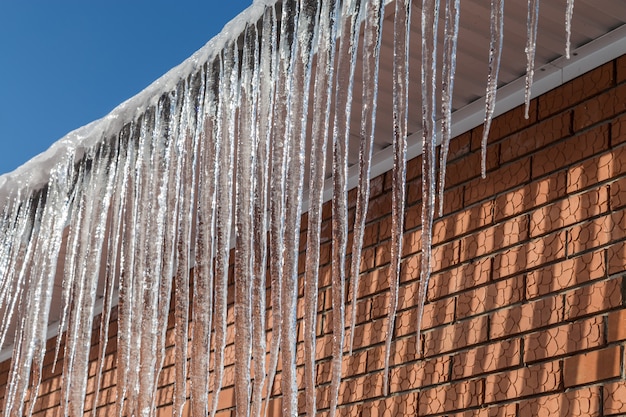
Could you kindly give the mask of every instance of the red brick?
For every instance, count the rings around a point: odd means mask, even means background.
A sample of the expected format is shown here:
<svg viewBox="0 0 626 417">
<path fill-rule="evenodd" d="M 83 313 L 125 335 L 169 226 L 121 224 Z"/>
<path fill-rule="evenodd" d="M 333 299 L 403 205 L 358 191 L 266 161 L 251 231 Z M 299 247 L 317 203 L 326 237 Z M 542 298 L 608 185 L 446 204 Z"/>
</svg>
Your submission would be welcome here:
<svg viewBox="0 0 626 417">
<path fill-rule="evenodd" d="M 510 403 L 506 404 L 500 404 L 493 406 L 484 406 L 478 409 L 467 411 L 460 413 L 448 415 L 448 417 L 517 417 L 517 405 L 514 403 Z"/>
<path fill-rule="evenodd" d="M 606 276 L 606 267 L 604 263 L 604 251 L 599 251 L 582 255 L 575 258 L 567 259 L 563 261 L 528 273 L 526 287 L 526 295 L 530 299 L 566 289 L 570 287 L 574 286 Z"/>
<path fill-rule="evenodd" d="M 579 222 L 608 211 L 608 187 L 601 187 L 581 194 L 575 195 L 568 198 L 543 207 L 533 212 L 530 217 L 530 233 L 533 238 Z"/>
<path fill-rule="evenodd" d="M 624 271 L 626 268 L 626 243 L 621 243 L 612 245 L 608 248 L 607 253 L 608 274 L 610 275 Z"/>
<path fill-rule="evenodd" d="M 564 197 L 566 193 L 566 172 L 560 171 L 548 177 L 538 180 L 509 192 L 498 196 L 495 200 L 495 210 L 494 217 L 495 221 L 521 214 L 527 211 L 555 200 Z"/>
<path fill-rule="evenodd" d="M 565 358 L 563 362 L 563 376 L 565 388 L 584 384 L 588 384 L 612 378 L 619 377 L 621 373 L 621 350 L 619 346 L 614 346 L 606 348 Z"/>
<path fill-rule="evenodd" d="M 476 151 L 454 162 L 449 163 L 446 168 L 446 186 L 451 187 L 468 181 L 474 178 L 480 177 L 481 173 L 482 159 L 482 155 L 480 151 Z M 498 167 L 498 163 L 499 145 L 490 145 L 487 149 L 487 164 L 486 162 L 487 171 L 491 171 Z"/>
<path fill-rule="evenodd" d="M 585 161 L 573 167 L 568 170 L 568 192 L 574 192 L 614 178 L 626 173 L 626 146 L 622 146 L 618 148 L 614 148 L 591 159 Z"/>
<path fill-rule="evenodd" d="M 494 256 L 493 267 L 493 279 L 499 279 L 528 270 L 565 257 L 566 232 L 559 231 L 540 238 L 534 239 L 497 254 Z"/>
<path fill-rule="evenodd" d="M 530 179 L 530 158 L 526 157 L 518 161 L 503 166 L 494 171 L 489 172 L 486 179 L 477 178 L 469 182 L 465 188 L 465 204 L 469 204 L 486 199 L 495 195 L 512 189 L 526 182 Z"/>
<path fill-rule="evenodd" d="M 522 276 L 518 276 L 509 279 L 496 282 L 467 292 L 461 293 L 458 297 L 456 313 L 456 318 L 460 319 L 490 311 L 521 301 L 524 295 L 524 281 Z"/>
<path fill-rule="evenodd" d="M 522 416 L 545 417 L 564 416 L 601 416 L 601 395 L 599 387 L 588 387 L 580 389 L 574 390 L 561 393 L 543 396 L 520 402 L 519 415 Z"/>
<path fill-rule="evenodd" d="M 496 374 L 491 374 L 486 377 L 485 382 L 485 402 L 488 403 L 521 398 L 533 395 L 552 392 L 558 389 L 561 383 L 561 370 L 559 361 L 538 364 Z"/>
<path fill-rule="evenodd" d="M 594 124 L 611 118 L 617 114 L 626 111 L 626 84 L 622 84 L 611 90 L 578 105 L 574 110 L 574 130 L 578 131 Z"/>
<path fill-rule="evenodd" d="M 501 146 L 501 163 L 510 161 L 533 152 L 565 137 L 571 133 L 571 112 L 564 112 L 554 117 L 550 118 L 512 135 L 503 140 Z"/>
<path fill-rule="evenodd" d="M 487 283 L 490 279 L 491 271 L 491 258 L 482 258 L 477 260 L 472 260 L 471 262 L 458 265 L 452 269 L 442 272 L 433 274 L 429 282 L 429 286 L 427 295 L 429 300 L 432 301 L 480 285 Z"/>
<path fill-rule="evenodd" d="M 566 141 L 559 142 L 548 147 L 540 151 L 533 155 L 532 170 L 533 178 L 538 178 L 542 176 L 558 170 L 568 165 L 592 156 L 604 150 L 608 149 L 609 138 L 608 133 L 609 133 L 608 124 L 604 124 L 576 136 Z"/>
<path fill-rule="evenodd" d="M 521 216 L 480 231 L 461 239 L 461 261 L 470 260 L 516 244 L 524 240 L 528 237 L 528 220 L 526 216 Z"/>
<path fill-rule="evenodd" d="M 390 378 L 389 385 L 390 393 L 393 393 L 415 389 L 443 383 L 448 381 L 449 370 L 450 366 L 450 357 L 440 357 L 434 359 L 421 361 L 392 368 L 390 371 Z"/>
<path fill-rule="evenodd" d="M 563 317 L 563 298 L 559 296 L 545 298 L 504 309 L 493 312 L 490 316 L 490 339 L 498 339 L 504 337 L 508 337 L 549 326 L 557 323 L 561 321 Z"/>
<path fill-rule="evenodd" d="M 492 343 L 476 347 L 458 354 L 454 356 L 453 360 L 452 379 L 458 379 L 471 377 L 486 373 L 490 373 L 519 365 L 521 358 L 521 352 L 520 339 L 511 339 L 506 341 Z"/>
<path fill-rule="evenodd" d="M 626 142 L 626 114 L 614 119 L 611 123 L 611 142 L 612 146 L 616 146 L 622 143 Z"/>
<path fill-rule="evenodd" d="M 390 417 L 402 415 L 417 415 L 418 405 L 418 392 L 409 392 L 377 400 L 371 401 L 365 403 L 359 415 L 362 417 Z"/>
<path fill-rule="evenodd" d="M 618 310 L 620 311 L 613 312 L 608 315 L 608 336 L 607 338 L 609 343 L 613 342 L 618 341 L 626 340 L 626 310 Z"/>
<path fill-rule="evenodd" d="M 542 119 L 578 103 L 609 88 L 613 85 L 614 78 L 613 73 L 613 62 L 609 62 L 543 95 L 538 98 L 539 118 Z"/>
<path fill-rule="evenodd" d="M 572 228 L 568 235 L 568 252 L 574 254 L 584 251 L 603 246 L 614 241 L 623 239 L 626 235 L 626 210 L 621 210 L 576 226 Z"/>
<path fill-rule="evenodd" d="M 616 67 L 617 71 L 616 78 L 617 84 L 626 80 L 626 56 L 622 55 L 621 57 L 617 58 L 616 63 Z"/>
<path fill-rule="evenodd" d="M 443 385 L 422 391 L 419 398 L 419 416 L 425 416 L 435 414 L 440 414 L 463 409 L 479 405 L 484 391 L 480 380 L 473 380 L 471 381 L 465 381 L 448 385 Z"/>
<path fill-rule="evenodd" d="M 524 118 L 525 109 L 523 104 L 493 119 L 489 132 L 488 143 L 493 143 L 535 123 L 537 119 L 536 115 L 537 105 L 536 100 L 532 100 L 529 113 L 529 119 Z M 472 150 L 476 150 L 481 148 L 481 144 L 483 133 L 483 124 L 472 130 Z"/>
<path fill-rule="evenodd" d="M 619 382 L 608 383 L 603 386 L 604 407 L 603 410 L 605 416 L 612 415 L 619 415 L 621 416 L 626 415 L 626 381 L 617 381 Z"/>
<path fill-rule="evenodd" d="M 427 357 L 433 355 L 460 349 L 483 342 L 487 340 L 487 316 L 481 316 L 475 318 L 462 321 L 432 330 L 424 333 L 425 343 L 424 355 Z"/>
<path fill-rule="evenodd" d="M 571 319 L 589 314 L 593 314 L 611 309 L 622 305 L 622 277 L 598 282 L 566 293 L 565 300 L 565 314 L 566 319 Z"/>
<path fill-rule="evenodd" d="M 623 177 L 618 180 L 610 184 L 609 183 L 610 205 L 611 209 L 615 210 L 626 207 L 626 177 Z"/>
<path fill-rule="evenodd" d="M 471 208 L 436 221 L 433 226 L 433 243 L 441 243 L 464 234 L 469 233 L 479 228 L 484 227 L 493 223 L 494 205 L 494 201 L 490 200 L 474 206 Z"/>
<path fill-rule="evenodd" d="M 588 319 L 566 324 L 556 327 L 529 334 L 524 339 L 524 360 L 526 363 L 553 358 L 566 355 L 583 350 L 599 347 L 604 343 L 604 323 L 602 317 L 595 317 Z"/>
<path fill-rule="evenodd" d="M 402 322 L 406 322 L 406 328 L 411 328 L 415 331 L 416 316 L 419 288 L 419 280 L 408 285 L 401 286 L 399 291 L 398 304 L 399 310 L 412 309 L 404 311 L 398 314 L 398 320 L 395 327 L 402 326 Z M 427 303 L 424 307 L 424 311 L 422 327 L 424 329 L 448 323 L 454 320 L 455 300 L 450 297 Z M 398 328 L 397 335 L 406 334 L 406 331 L 401 331 Z"/>
</svg>

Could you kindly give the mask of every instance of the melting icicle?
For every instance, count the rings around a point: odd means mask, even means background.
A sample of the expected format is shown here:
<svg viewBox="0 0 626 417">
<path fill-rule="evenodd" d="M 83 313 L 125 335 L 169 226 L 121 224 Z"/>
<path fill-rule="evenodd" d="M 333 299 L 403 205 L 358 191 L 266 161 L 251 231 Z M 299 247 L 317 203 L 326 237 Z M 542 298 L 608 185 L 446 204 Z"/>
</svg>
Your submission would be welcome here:
<svg viewBox="0 0 626 417">
<path fill-rule="evenodd" d="M 525 118 L 529 120 L 529 113 L 531 93 L 532 84 L 533 82 L 535 57 L 537 38 L 538 21 L 539 17 L 539 0 L 528 0 L 527 36 L 527 42 L 526 46 L 527 66 L 525 82 Z"/>
<path fill-rule="evenodd" d="M 330 398 L 330 416 L 334 416 L 337 408 L 342 371 L 343 352 L 345 332 L 345 269 L 348 231 L 347 216 L 347 180 L 348 160 L 347 156 L 350 131 L 350 121 L 353 85 L 358 43 L 360 0 L 352 0 L 343 2 L 341 34 L 338 52 L 337 75 L 335 89 L 335 106 L 333 140 L 333 188 L 332 211 L 332 291 L 333 325 Z"/>
<path fill-rule="evenodd" d="M 253 284 L 252 295 L 254 378 L 250 415 L 254 417 L 260 417 L 261 413 L 266 367 L 266 285 L 267 251 L 268 171 L 269 166 L 268 161 L 274 98 L 274 84 L 272 80 L 275 68 L 276 34 L 277 30 L 274 7 L 266 7 L 264 11 L 259 65 L 254 77 L 253 85 L 258 102 L 256 124 L 257 135 L 255 144 L 256 176 L 254 198 L 254 223 L 253 230 L 255 243 L 254 247 Z"/>
<path fill-rule="evenodd" d="M 232 203 L 234 148 L 233 144 L 235 136 L 235 101 L 237 95 L 238 50 L 235 42 L 224 49 L 220 74 L 219 121 L 218 141 L 220 145 L 217 182 L 218 186 L 217 205 L 217 231 L 215 299 L 215 355 L 213 397 L 211 417 L 214 417 L 217 410 L 219 394 L 221 389 L 224 370 L 224 354 L 227 332 L 227 298 L 230 240 L 232 220 Z"/>
<path fill-rule="evenodd" d="M 571 46 L 571 25 L 573 13 L 574 5 L 574 0 L 567 0 L 566 15 L 565 21 L 566 35 L 566 58 L 570 60 Z"/>
<path fill-rule="evenodd" d="M 245 30 L 241 75 L 241 98 L 239 131 L 237 137 L 237 171 L 235 221 L 235 268 L 234 272 L 235 286 L 235 357 L 235 390 L 236 412 L 238 416 L 247 417 L 250 413 L 250 369 L 252 349 L 252 311 L 253 249 L 252 222 L 255 163 L 253 150 L 256 139 L 256 98 L 253 84 L 255 75 L 257 47 L 256 43 L 257 35 L 255 26 L 249 25 Z"/>
<path fill-rule="evenodd" d="M 320 250 L 320 232 L 322 217 L 323 189 L 325 177 L 326 158 L 333 79 L 332 64 L 335 58 L 336 36 L 337 2 L 333 0 L 322 1 L 318 42 L 317 67 L 315 77 L 312 130 L 311 137 L 311 155 L 309 173 L 309 203 L 307 237 L 307 248 L 305 260 L 304 296 L 305 300 L 304 331 L 304 351 L 306 412 L 309 417 L 316 416 L 316 368 L 315 364 L 318 293 Z"/>
<path fill-rule="evenodd" d="M 443 53 L 442 80 L 442 139 L 440 151 L 441 152 L 439 168 L 440 172 L 439 183 L 439 216 L 443 216 L 445 180 L 447 161 L 450 139 L 451 141 L 451 126 L 452 104 L 454 81 L 454 75 L 456 71 L 456 56 L 459 24 L 460 4 L 460 0 L 446 0 L 445 21 Z"/>
<path fill-rule="evenodd" d="M 349 350 L 352 355 L 356 319 L 358 290 L 361 262 L 361 257 L 367 212 L 370 194 L 370 171 L 375 128 L 379 68 L 380 48 L 384 15 L 384 2 L 380 0 L 367 0 L 363 47 L 363 80 L 364 102 L 361 115 L 361 138 L 359 154 L 359 181 L 356 202 L 351 265 L 351 275 L 350 288 L 352 293 Z"/>
<path fill-rule="evenodd" d="M 495 109 L 499 68 L 501 59 L 504 31 L 504 0 L 491 0 L 490 37 L 490 45 L 489 62 L 488 79 L 486 93 L 486 100 L 485 117 L 483 133 L 481 144 L 481 174 L 482 178 L 486 178 L 486 163 L 487 141 L 491 124 Z"/>
<path fill-rule="evenodd" d="M 404 221 L 406 170 L 407 125 L 408 121 L 408 55 L 410 27 L 411 5 L 410 0 L 396 1 L 395 9 L 394 32 L 394 55 L 393 76 L 394 80 L 393 101 L 393 111 L 394 135 L 393 139 L 394 157 L 392 192 L 392 218 L 389 278 L 390 295 L 387 330 L 385 346 L 383 394 L 387 395 L 389 387 L 389 360 L 395 323 L 395 317 L 398 301 L 398 293 Z M 423 21 L 423 25 L 429 24 Z M 423 9 L 426 4 L 422 4 Z"/>
</svg>

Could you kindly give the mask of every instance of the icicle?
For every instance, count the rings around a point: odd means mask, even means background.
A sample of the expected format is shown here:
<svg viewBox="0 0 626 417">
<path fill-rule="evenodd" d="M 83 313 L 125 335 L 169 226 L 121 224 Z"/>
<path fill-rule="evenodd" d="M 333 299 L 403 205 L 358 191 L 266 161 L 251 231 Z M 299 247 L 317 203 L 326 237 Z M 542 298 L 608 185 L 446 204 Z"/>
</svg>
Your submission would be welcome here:
<svg viewBox="0 0 626 417">
<path fill-rule="evenodd" d="M 281 332 L 282 336 L 281 345 L 282 368 L 281 381 L 283 399 L 282 404 L 284 416 L 298 416 L 298 390 L 296 372 L 296 353 L 297 331 L 296 327 L 298 288 L 298 257 L 304 174 L 304 157 L 306 138 L 306 130 L 310 77 L 311 79 L 312 46 L 318 14 L 319 0 L 302 0 L 296 13 L 295 37 L 292 53 L 291 83 L 288 91 L 290 104 L 282 140 L 286 143 L 287 159 L 287 171 L 285 193 L 284 241 L 288 243 L 285 247 L 283 279 L 282 286 Z"/>
<path fill-rule="evenodd" d="M 574 5 L 574 0 L 567 0 L 566 16 L 565 20 L 566 36 L 566 58 L 570 60 L 571 46 L 571 25 L 573 13 Z"/>
<path fill-rule="evenodd" d="M 268 170 L 269 145 L 271 136 L 271 127 L 273 115 L 274 95 L 274 84 L 272 80 L 275 70 L 276 34 L 277 30 L 274 6 L 265 8 L 263 19 L 262 34 L 259 66 L 255 75 L 253 85 L 258 98 L 256 125 L 257 134 L 255 146 L 256 172 L 253 219 L 254 249 L 253 282 L 252 297 L 254 378 L 251 407 L 250 413 L 252 417 L 261 417 L 261 412 L 266 369 L 266 286 L 267 250 Z M 268 398 L 272 395 L 268 392 Z"/>
<path fill-rule="evenodd" d="M 439 169 L 440 174 L 439 183 L 439 216 L 443 216 L 445 180 L 449 145 L 451 138 L 451 126 L 452 104 L 454 81 L 454 77 L 456 69 L 456 56 L 459 24 L 460 4 L 460 0 L 446 0 L 445 21 L 443 53 L 442 80 L 442 139 L 440 153 L 441 151 Z"/>
<path fill-rule="evenodd" d="M 498 76 L 500 65 L 504 32 L 504 0 L 491 0 L 490 39 L 489 67 L 488 74 L 488 80 L 486 92 L 486 98 L 485 119 L 482 139 L 481 144 L 481 174 L 482 178 L 486 178 L 486 161 L 487 141 L 491 124 L 495 109 L 497 89 Z"/>
<path fill-rule="evenodd" d="M 237 168 L 235 220 L 235 268 L 234 272 L 235 288 L 235 394 L 236 416 L 246 417 L 250 416 L 250 386 L 251 374 L 250 370 L 252 347 L 252 300 L 253 260 L 252 215 L 255 162 L 253 154 L 253 146 L 256 139 L 256 101 L 253 90 L 254 74 L 258 49 L 256 42 L 257 35 L 255 26 L 248 25 L 245 30 L 241 74 L 241 102 L 239 122 L 239 131 L 237 137 Z"/>
<path fill-rule="evenodd" d="M 338 52 L 337 75 L 335 89 L 335 107 L 333 139 L 333 168 L 332 233 L 333 238 L 332 257 L 332 287 L 333 333 L 331 370 L 332 374 L 330 392 L 330 416 L 334 416 L 337 408 L 342 369 L 343 352 L 345 332 L 345 280 L 348 227 L 347 220 L 347 179 L 348 161 L 347 157 L 350 129 L 350 121 L 353 85 L 358 43 L 360 0 L 352 0 L 343 2 L 341 35 Z"/>
<path fill-rule="evenodd" d="M 214 305 L 213 300 L 214 273 L 213 269 L 214 249 L 216 181 L 215 175 L 216 159 L 216 154 L 214 142 L 214 130 L 217 106 L 215 94 L 215 72 L 212 63 L 208 63 L 206 73 L 204 115 L 199 115 L 202 123 L 199 127 L 200 136 L 197 145 L 199 149 L 199 164 L 196 168 L 198 172 L 198 196 L 196 224 L 196 266 L 194 276 L 192 316 L 193 324 L 193 338 L 191 342 L 190 381 L 191 391 L 191 407 L 192 415 L 208 416 L 209 373 L 212 315 Z"/>
<path fill-rule="evenodd" d="M 439 17 L 439 5 L 437 1 L 431 0 L 424 0 L 422 10 L 422 139 L 423 143 L 422 166 L 422 247 L 420 280 L 418 296 L 417 343 L 417 353 L 420 353 L 420 336 L 423 313 L 432 266 L 432 229 L 435 211 L 436 177 L 436 134 L 435 130 L 436 108 L 436 94 L 437 24 Z"/>
<path fill-rule="evenodd" d="M 410 14 L 411 10 L 410 1 L 396 1 L 394 27 L 394 56 L 393 77 L 394 81 L 393 100 L 394 134 L 393 144 L 394 150 L 394 160 L 392 188 L 392 213 L 391 246 L 389 274 L 390 298 L 388 314 L 388 320 L 385 349 L 383 394 L 388 394 L 389 366 L 389 360 L 395 324 L 395 317 L 398 301 L 398 293 L 402 247 L 402 240 L 404 221 L 406 167 L 407 128 L 408 112 L 407 104 L 408 98 L 408 56 L 410 25 Z M 425 19 L 424 10 L 428 5 L 422 2 L 422 20 Z M 429 24 L 423 20 L 423 25 Z M 423 46 L 426 40 L 422 39 Z M 436 24 L 436 20 L 432 23 Z"/>
<path fill-rule="evenodd" d="M 527 44 L 525 49 L 527 58 L 527 66 L 525 82 L 525 118 L 529 120 L 530 97 L 534 74 L 535 52 L 536 52 L 537 34 L 539 14 L 539 0 L 528 0 L 527 36 Z"/>
<path fill-rule="evenodd" d="M 215 308 L 214 312 L 215 322 L 215 356 L 213 398 L 211 417 L 217 412 L 219 393 L 221 389 L 224 370 L 224 353 L 227 333 L 227 298 L 230 240 L 232 217 L 232 189 L 234 148 L 233 144 L 235 136 L 235 104 L 237 84 L 238 58 L 236 42 L 224 48 L 220 77 L 219 118 L 218 135 L 216 139 L 219 143 L 220 149 L 218 156 L 219 171 L 217 175 L 218 192 L 217 199 L 217 222 L 216 226 L 217 238 L 215 284 Z"/>
<path fill-rule="evenodd" d="M 271 280 L 272 332 L 265 413 L 267 413 L 277 367 L 278 356 L 282 338 L 282 297 L 283 269 L 285 245 L 284 236 L 284 207 L 286 172 L 286 152 L 284 139 L 286 135 L 286 119 L 290 108 L 291 70 L 293 39 L 297 9 L 292 1 L 285 1 L 282 8 L 280 37 L 276 57 L 276 95 L 274 103 L 270 165 L 270 187 L 269 191 L 270 213 L 270 249 L 269 268 Z"/>
<path fill-rule="evenodd" d="M 304 360 L 305 374 L 304 379 L 306 403 L 306 414 L 310 417 L 316 415 L 316 368 L 315 364 L 316 348 L 316 332 L 320 251 L 320 232 L 322 217 L 323 189 L 324 185 L 331 99 L 332 95 L 333 77 L 332 65 L 335 59 L 336 36 L 337 2 L 333 0 L 322 1 L 318 43 L 318 58 L 315 77 L 312 131 L 311 136 L 311 155 L 309 173 L 309 203 L 307 237 L 307 249 L 305 257 L 304 296 L 305 301 L 303 338 L 304 342 Z"/>
<path fill-rule="evenodd" d="M 351 275 L 350 288 L 352 293 L 351 302 L 351 314 L 349 348 L 350 355 L 352 354 L 356 319 L 358 290 L 361 262 L 361 256 L 366 219 L 370 194 L 370 171 L 375 129 L 379 68 L 380 48 L 384 15 L 384 0 L 367 0 L 363 49 L 363 104 L 361 116 L 361 123 L 359 159 L 359 182 L 357 192 L 353 238 L 351 266 Z"/>
</svg>

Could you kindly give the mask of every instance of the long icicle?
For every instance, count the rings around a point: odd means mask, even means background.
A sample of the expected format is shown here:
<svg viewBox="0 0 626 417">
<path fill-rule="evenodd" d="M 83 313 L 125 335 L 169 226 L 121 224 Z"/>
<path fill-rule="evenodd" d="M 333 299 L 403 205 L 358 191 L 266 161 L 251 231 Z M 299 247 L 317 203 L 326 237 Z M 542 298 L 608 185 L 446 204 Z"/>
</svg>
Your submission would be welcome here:
<svg viewBox="0 0 626 417">
<path fill-rule="evenodd" d="M 539 0 L 528 0 L 527 34 L 527 42 L 525 50 L 527 59 L 527 65 L 525 81 L 525 118 L 529 120 L 529 113 L 531 94 L 531 90 L 533 81 L 534 73 L 535 57 L 537 41 L 537 34 L 539 15 Z"/>
<path fill-rule="evenodd" d="M 267 243 L 268 181 L 269 163 L 268 163 L 274 100 L 274 84 L 272 80 L 275 70 L 276 32 L 277 28 L 274 7 L 266 7 L 264 13 L 259 58 L 259 65 L 254 78 L 253 83 L 257 96 L 257 112 L 256 125 L 257 134 L 255 146 L 256 170 L 256 181 L 254 185 L 253 231 L 254 235 L 254 256 L 253 289 L 252 294 L 254 378 L 250 413 L 252 417 L 260 417 L 262 409 L 263 389 L 266 379 L 266 308 Z"/>
<path fill-rule="evenodd" d="M 341 18 L 342 22 L 338 53 L 337 74 L 335 89 L 335 110 L 333 128 L 333 188 L 332 211 L 332 295 L 333 325 L 330 400 L 330 417 L 335 415 L 338 402 L 339 391 L 342 375 L 342 367 L 345 330 L 345 290 L 346 260 L 348 229 L 347 195 L 348 147 L 350 132 L 350 120 L 355 67 L 358 45 L 359 20 L 361 0 L 350 0 L 343 3 L 342 14 Z"/>
<path fill-rule="evenodd" d="M 325 178 L 326 159 L 333 80 L 332 65 L 335 59 L 336 37 L 337 2 L 333 0 L 324 0 L 321 7 L 318 41 L 318 58 L 314 84 L 313 115 L 311 139 L 311 155 L 309 171 L 309 203 L 307 237 L 307 249 L 305 257 L 304 296 L 305 307 L 304 312 L 304 379 L 306 403 L 306 414 L 310 417 L 315 416 L 317 411 L 316 398 L 316 341 L 318 293 L 320 251 L 320 233 L 322 217 L 323 190 Z"/>
<path fill-rule="evenodd" d="M 504 0 L 491 0 L 490 39 L 488 79 L 486 91 L 485 117 L 483 133 L 481 144 L 481 175 L 483 179 L 486 177 L 487 142 L 490 128 L 495 109 L 498 79 L 498 75 L 500 67 L 504 32 Z"/>
<path fill-rule="evenodd" d="M 422 163 L 422 240 L 421 270 L 418 294 L 417 331 L 417 351 L 419 355 L 421 345 L 420 336 L 423 313 L 432 266 L 432 228 L 435 211 L 436 177 L 436 133 L 435 129 L 436 109 L 436 92 L 437 24 L 439 16 L 439 2 L 435 0 L 423 0 L 422 13 L 422 139 L 423 146 Z"/>
<path fill-rule="evenodd" d="M 352 355 L 356 321 L 358 292 L 365 224 L 368 209 L 370 194 L 370 174 L 375 130 L 379 69 L 379 64 L 382 29 L 384 18 L 384 0 L 367 0 L 365 22 L 363 48 L 363 105 L 361 113 L 361 123 L 359 159 L 359 181 L 358 185 L 354 220 L 350 283 L 351 299 L 351 314 L 349 340 L 349 354 Z"/>
<path fill-rule="evenodd" d="M 442 138 L 440 151 L 439 176 L 439 194 L 438 198 L 439 204 L 439 208 L 438 212 L 439 216 L 443 216 L 445 182 L 447 161 L 450 141 L 451 140 L 452 114 L 452 104 L 455 74 L 456 70 L 456 56 L 459 24 L 460 4 L 460 0 L 446 0 L 445 19 L 442 72 Z"/>
<path fill-rule="evenodd" d="M 385 345 L 383 394 L 387 395 L 389 391 L 389 361 L 395 325 L 395 317 L 397 309 L 404 220 L 406 169 L 407 127 L 408 121 L 408 55 L 410 27 L 411 5 L 409 0 L 398 0 L 395 6 L 394 34 L 393 97 L 393 111 L 394 135 L 393 139 L 394 159 L 392 189 L 392 217 L 389 279 L 390 294 L 387 329 Z"/>
</svg>

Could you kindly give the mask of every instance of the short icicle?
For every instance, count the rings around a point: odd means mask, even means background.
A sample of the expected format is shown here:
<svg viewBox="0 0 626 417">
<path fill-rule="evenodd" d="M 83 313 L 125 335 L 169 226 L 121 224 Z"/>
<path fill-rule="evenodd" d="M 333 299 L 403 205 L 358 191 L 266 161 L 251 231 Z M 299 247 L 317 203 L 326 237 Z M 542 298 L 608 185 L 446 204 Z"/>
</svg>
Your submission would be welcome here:
<svg viewBox="0 0 626 417">
<path fill-rule="evenodd" d="M 525 82 L 525 110 L 524 114 L 526 119 L 529 119 L 529 114 L 531 95 L 531 90 L 533 81 L 534 73 L 535 57 L 537 41 L 537 37 L 539 14 L 539 0 L 528 0 L 527 34 L 527 42 L 525 50 L 527 59 L 527 64 Z"/>
<path fill-rule="evenodd" d="M 406 169 L 407 128 L 408 120 L 408 78 L 409 64 L 408 55 L 410 27 L 411 5 L 410 0 L 398 0 L 395 5 L 394 32 L 394 52 L 393 77 L 395 81 L 393 85 L 393 119 L 394 129 L 393 144 L 394 162 L 392 174 L 392 217 L 390 263 L 388 278 L 390 291 L 385 347 L 383 392 L 386 396 L 389 391 L 389 366 L 391 347 L 395 325 L 395 316 L 397 311 L 404 222 Z"/>
<path fill-rule="evenodd" d="M 566 37 L 566 49 L 565 47 L 566 54 L 566 58 L 570 60 L 571 50 L 571 31 L 572 21 L 574 6 L 574 0 L 567 0 L 566 13 L 565 21 Z"/>
<path fill-rule="evenodd" d="M 486 177 L 487 142 L 490 128 L 495 109 L 498 83 L 498 75 L 500 66 L 504 32 L 504 0 L 491 0 L 490 35 L 490 39 L 488 77 L 486 93 L 485 116 L 483 134 L 481 142 L 481 175 L 483 179 Z"/>
</svg>

